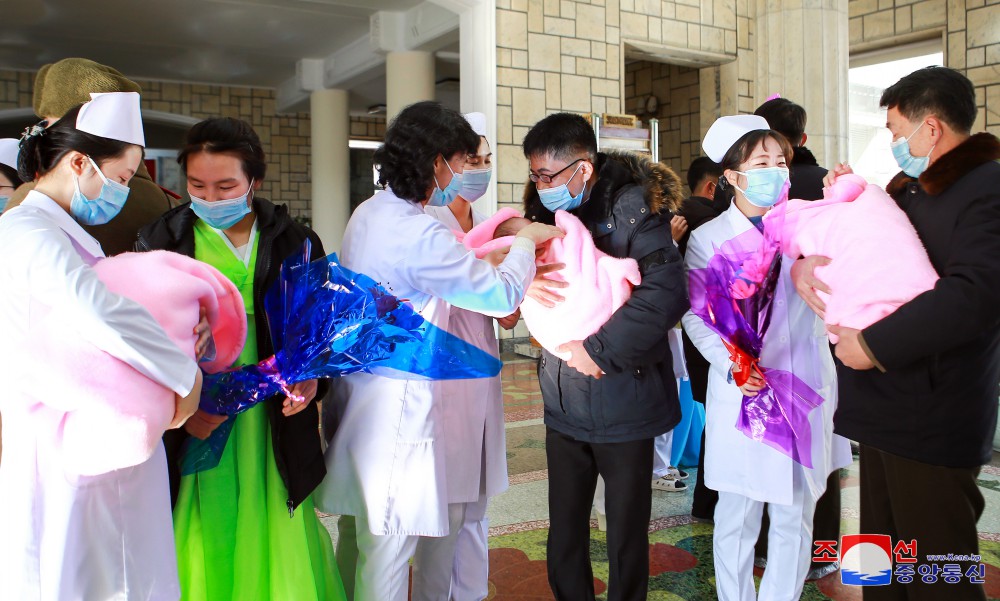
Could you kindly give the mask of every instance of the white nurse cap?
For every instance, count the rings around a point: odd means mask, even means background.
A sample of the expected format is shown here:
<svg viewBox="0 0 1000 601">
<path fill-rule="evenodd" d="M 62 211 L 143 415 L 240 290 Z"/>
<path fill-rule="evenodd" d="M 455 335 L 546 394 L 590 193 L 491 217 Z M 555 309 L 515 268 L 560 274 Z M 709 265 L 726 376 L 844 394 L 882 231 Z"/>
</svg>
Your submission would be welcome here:
<svg viewBox="0 0 1000 601">
<path fill-rule="evenodd" d="M 474 112 L 463 115 L 473 130 L 477 135 L 485 137 L 486 135 L 486 118 L 484 114 L 479 112 Z"/>
<path fill-rule="evenodd" d="M 736 115 L 721 117 L 715 121 L 708 131 L 702 144 L 704 150 L 707 156 L 717 163 L 721 162 L 727 152 L 738 140 L 751 131 L 760 130 L 767 130 L 771 128 L 764 118 L 756 115 Z"/>
<path fill-rule="evenodd" d="M 78 130 L 97 136 L 141 146 L 145 144 L 140 108 L 140 95 L 134 92 L 113 92 L 111 93 L 91 93 L 91 100 L 82 106 L 77 117 L 76 126 Z"/>
<path fill-rule="evenodd" d="M 6 165 L 16 170 L 17 170 L 17 160 L 19 148 L 19 140 L 12 138 L 4 138 L 0 140 L 0 164 Z"/>
</svg>

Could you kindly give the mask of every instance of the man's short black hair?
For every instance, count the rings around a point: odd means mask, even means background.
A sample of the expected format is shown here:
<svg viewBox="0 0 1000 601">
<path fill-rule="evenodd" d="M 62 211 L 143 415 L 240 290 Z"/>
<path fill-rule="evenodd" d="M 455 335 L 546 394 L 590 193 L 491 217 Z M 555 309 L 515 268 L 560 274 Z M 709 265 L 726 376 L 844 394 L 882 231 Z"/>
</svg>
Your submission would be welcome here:
<svg viewBox="0 0 1000 601">
<path fill-rule="evenodd" d="M 957 71 L 946 67 L 930 66 L 915 71 L 905 76 L 884 91 L 880 100 L 880 108 L 895 108 L 910 122 L 922 119 L 929 114 L 933 114 L 959 133 L 966 134 L 970 132 L 975 121 L 977 110 L 974 90 L 971 81 Z"/>
<path fill-rule="evenodd" d="M 587 153 L 591 160 L 595 159 L 597 154 L 597 143 L 593 128 L 582 116 L 570 113 L 556 113 L 546 117 L 534 125 L 525 136 L 522 146 L 525 157 L 546 156 L 566 160 L 572 160 L 582 153 Z"/>
<path fill-rule="evenodd" d="M 723 170 L 720 165 L 709 158 L 704 156 L 694 159 L 689 167 L 687 174 L 687 180 L 689 188 L 693 194 L 696 189 L 706 177 L 714 177 L 717 179 L 722 176 Z"/>
<path fill-rule="evenodd" d="M 763 117 L 768 123 L 769 127 L 785 136 L 794 148 L 800 145 L 804 134 L 807 120 L 807 113 L 803 107 L 785 98 L 775 98 L 765 102 L 754 111 L 755 115 Z"/>
</svg>

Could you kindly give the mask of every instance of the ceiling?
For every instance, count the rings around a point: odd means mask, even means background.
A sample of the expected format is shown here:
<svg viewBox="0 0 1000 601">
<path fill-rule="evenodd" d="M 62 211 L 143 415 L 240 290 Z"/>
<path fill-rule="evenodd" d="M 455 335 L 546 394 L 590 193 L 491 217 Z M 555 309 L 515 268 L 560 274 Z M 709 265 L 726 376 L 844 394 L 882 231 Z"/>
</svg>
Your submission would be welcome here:
<svg viewBox="0 0 1000 601">
<path fill-rule="evenodd" d="M 323 58 L 368 34 L 370 16 L 379 11 L 404 11 L 419 5 L 422 0 L 0 0 L 0 68 L 28 70 L 71 56 L 85 57 L 114 67 L 133 78 L 271 87 L 275 88 L 296 75 L 296 64 L 302 58 Z M 356 113 L 372 104 L 384 103 L 384 68 L 356 90 L 351 107 Z M 439 60 L 439 79 L 457 74 L 457 66 Z"/>
</svg>

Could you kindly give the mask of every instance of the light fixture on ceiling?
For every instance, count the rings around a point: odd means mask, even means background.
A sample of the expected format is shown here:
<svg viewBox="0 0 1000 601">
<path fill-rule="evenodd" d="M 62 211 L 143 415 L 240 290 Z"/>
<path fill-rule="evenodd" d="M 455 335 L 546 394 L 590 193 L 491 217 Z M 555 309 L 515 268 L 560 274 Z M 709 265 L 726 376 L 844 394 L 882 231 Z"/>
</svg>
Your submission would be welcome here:
<svg viewBox="0 0 1000 601">
<path fill-rule="evenodd" d="M 387 110 L 387 106 L 384 104 L 376 104 L 368 107 L 367 111 L 369 115 L 376 115 L 385 114 Z"/>
</svg>

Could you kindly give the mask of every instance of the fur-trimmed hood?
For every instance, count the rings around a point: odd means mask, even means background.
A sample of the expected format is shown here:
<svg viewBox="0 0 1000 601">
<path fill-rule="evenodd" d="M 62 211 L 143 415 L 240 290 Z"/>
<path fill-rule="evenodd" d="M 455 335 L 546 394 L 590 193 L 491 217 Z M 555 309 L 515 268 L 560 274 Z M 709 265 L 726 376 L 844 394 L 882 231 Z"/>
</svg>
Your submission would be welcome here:
<svg viewBox="0 0 1000 601">
<path fill-rule="evenodd" d="M 625 186 L 631 184 L 642 186 L 645 202 L 653 214 L 669 211 L 677 212 L 683 200 L 683 186 L 680 179 L 672 169 L 661 163 L 653 162 L 648 156 L 633 152 L 611 152 L 598 154 L 596 165 L 598 179 L 587 202 L 574 212 L 595 216 L 605 216 L 610 214 L 618 191 Z M 523 203 L 525 215 L 533 220 L 554 223 L 554 214 L 542 205 L 534 184 L 528 180 L 524 188 Z"/>
<path fill-rule="evenodd" d="M 976 133 L 934 162 L 916 179 L 900 172 L 886 185 L 886 191 L 894 198 L 898 199 L 900 195 L 905 194 L 908 185 L 916 180 L 927 194 L 935 196 L 939 195 L 967 174 L 985 163 L 1000 159 L 1000 139 L 989 133 Z"/>
</svg>

